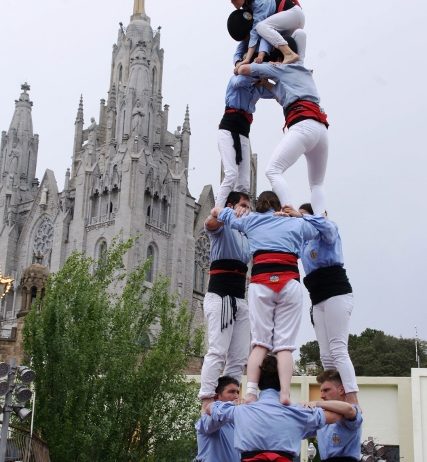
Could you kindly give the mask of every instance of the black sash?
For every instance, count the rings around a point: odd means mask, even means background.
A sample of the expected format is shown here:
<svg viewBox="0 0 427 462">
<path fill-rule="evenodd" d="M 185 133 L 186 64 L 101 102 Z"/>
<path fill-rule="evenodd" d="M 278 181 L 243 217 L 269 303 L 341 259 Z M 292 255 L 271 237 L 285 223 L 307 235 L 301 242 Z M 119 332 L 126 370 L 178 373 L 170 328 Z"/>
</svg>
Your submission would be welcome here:
<svg viewBox="0 0 427 462">
<path fill-rule="evenodd" d="M 341 266 L 338 265 L 334 266 L 319 268 L 305 277 L 303 281 L 309 293 L 313 305 L 315 305 L 334 296 L 342 295 L 352 293 L 352 288 L 350 284 L 345 269 Z"/>
</svg>

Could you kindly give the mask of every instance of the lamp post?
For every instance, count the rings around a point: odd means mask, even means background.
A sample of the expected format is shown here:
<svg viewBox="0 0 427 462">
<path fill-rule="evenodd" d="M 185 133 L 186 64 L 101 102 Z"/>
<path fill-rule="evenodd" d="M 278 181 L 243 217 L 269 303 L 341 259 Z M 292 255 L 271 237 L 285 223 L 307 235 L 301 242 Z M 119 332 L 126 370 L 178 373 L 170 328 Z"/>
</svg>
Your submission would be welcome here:
<svg viewBox="0 0 427 462">
<path fill-rule="evenodd" d="M 0 462 L 5 462 L 6 458 L 8 433 L 9 429 L 10 416 L 13 411 L 22 421 L 31 414 L 30 410 L 24 408 L 23 404 L 31 398 L 32 392 L 26 386 L 34 380 L 35 376 L 34 372 L 30 369 L 24 366 L 17 366 L 15 358 L 11 358 L 8 366 L 6 363 L 0 363 L 0 378 L 7 376 L 7 379 L 0 381 L 0 393 L 5 396 L 3 411 L 3 420 L 0 437 Z M 13 401 L 13 393 L 17 401 L 14 405 Z M 17 376 L 20 383 L 17 384 Z"/>
</svg>

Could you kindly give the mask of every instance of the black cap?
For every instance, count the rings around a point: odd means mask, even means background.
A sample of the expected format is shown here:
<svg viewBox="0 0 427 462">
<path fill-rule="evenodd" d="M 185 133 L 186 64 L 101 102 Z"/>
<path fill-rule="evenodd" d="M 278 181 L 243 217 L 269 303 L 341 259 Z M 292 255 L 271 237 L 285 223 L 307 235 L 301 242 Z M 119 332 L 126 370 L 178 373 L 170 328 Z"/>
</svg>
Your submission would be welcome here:
<svg viewBox="0 0 427 462">
<path fill-rule="evenodd" d="M 229 17 L 227 21 L 227 27 L 228 31 L 233 39 L 237 41 L 241 41 L 247 38 L 252 28 L 253 24 L 253 15 L 248 11 L 243 9 L 239 9 L 232 12 Z"/>
</svg>

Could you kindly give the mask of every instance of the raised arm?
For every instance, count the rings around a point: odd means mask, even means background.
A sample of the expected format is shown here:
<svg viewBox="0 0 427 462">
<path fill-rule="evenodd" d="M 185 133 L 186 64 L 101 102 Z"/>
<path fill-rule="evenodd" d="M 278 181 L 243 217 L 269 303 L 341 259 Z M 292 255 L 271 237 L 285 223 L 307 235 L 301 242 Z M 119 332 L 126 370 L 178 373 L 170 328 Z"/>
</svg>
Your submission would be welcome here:
<svg viewBox="0 0 427 462">
<path fill-rule="evenodd" d="M 338 236 L 338 229 L 337 225 L 329 220 L 323 216 L 319 215 L 315 215 L 303 214 L 302 217 L 304 220 L 308 222 L 316 228 L 319 232 L 321 236 L 322 240 L 329 244 L 334 244 Z"/>
<path fill-rule="evenodd" d="M 207 408 L 207 413 L 210 415 L 213 422 L 217 422 L 223 425 L 228 422 L 234 422 L 234 418 L 235 406 L 233 402 L 227 402 L 217 401 L 210 404 Z"/>
<path fill-rule="evenodd" d="M 218 220 L 218 217 L 219 209 L 212 209 L 211 213 L 206 219 L 204 224 L 207 231 L 214 232 L 216 231 L 223 226 L 223 222 Z"/>
<path fill-rule="evenodd" d="M 244 228 L 245 218 L 238 218 L 236 215 L 234 210 L 228 207 L 226 207 L 217 215 L 217 219 L 225 224 L 227 224 L 232 228 L 244 232 Z M 218 213 L 219 210 L 213 209 L 211 213 Z"/>
<path fill-rule="evenodd" d="M 326 411 L 337 414 L 341 417 L 351 420 L 355 418 L 358 412 L 356 407 L 344 401 L 336 400 L 328 400 L 326 401 L 323 400 L 319 401 L 310 402 L 310 406 L 320 407 Z"/>
</svg>

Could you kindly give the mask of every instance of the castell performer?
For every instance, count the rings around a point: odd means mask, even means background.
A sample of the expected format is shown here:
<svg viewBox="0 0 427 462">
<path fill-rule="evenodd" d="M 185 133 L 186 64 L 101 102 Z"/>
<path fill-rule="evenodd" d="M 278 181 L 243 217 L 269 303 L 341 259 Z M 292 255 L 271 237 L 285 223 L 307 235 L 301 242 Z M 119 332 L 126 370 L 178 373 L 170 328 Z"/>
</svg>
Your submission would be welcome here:
<svg viewBox="0 0 427 462">
<path fill-rule="evenodd" d="M 203 414 L 195 425 L 197 437 L 198 454 L 194 462 L 240 462 L 240 457 L 239 453 L 234 447 L 234 425 L 232 422 L 222 425 L 218 422 L 214 421 L 207 414 Z M 224 402 L 237 401 L 239 397 L 240 389 L 240 385 L 238 381 L 231 377 L 223 376 L 218 378 L 218 384 L 215 391 L 215 400 Z"/>
<path fill-rule="evenodd" d="M 301 56 L 299 56 L 300 50 L 298 47 L 298 54 L 291 49 L 283 35 L 292 36 L 293 32 L 298 29 L 303 29 L 305 24 L 305 17 L 300 4 L 297 0 L 276 0 L 277 9 L 277 13 L 268 17 L 256 25 L 256 30 L 260 36 L 275 48 L 279 50 L 284 56 L 283 64 L 290 64 L 301 60 Z M 255 62 L 261 63 L 262 59 Z M 259 56 L 263 58 L 263 54 Z"/>
<path fill-rule="evenodd" d="M 260 378 L 259 387 L 261 391 L 259 401 L 248 405 L 241 405 L 237 406 L 230 402 L 217 401 L 210 404 L 208 408 L 212 421 L 223 425 L 234 424 L 234 446 L 241 453 L 241 462 L 256 462 L 260 461 L 283 462 L 291 462 L 300 454 L 301 440 L 308 435 L 320 430 L 326 424 L 332 424 L 353 411 L 349 403 L 338 401 L 322 401 L 318 407 L 284 406 L 279 402 L 279 396 L 280 384 L 276 357 L 268 355 L 263 361 L 260 368 Z M 216 462 L 229 462 L 225 460 L 216 459 Z"/>
<path fill-rule="evenodd" d="M 304 220 L 299 220 L 289 217 L 277 217 L 274 212 L 281 211 L 281 205 L 275 193 L 267 191 L 260 194 L 256 204 L 256 212 L 238 218 L 232 208 L 226 208 L 221 211 L 213 209 L 211 213 L 221 221 L 246 235 L 248 239 L 253 261 L 252 275 L 248 290 L 248 300 L 251 331 L 251 344 L 253 348 L 248 359 L 247 374 L 248 380 L 245 401 L 250 402 L 256 400 L 259 375 L 260 371 L 259 367 L 268 351 L 277 353 L 279 373 L 281 386 L 280 401 L 284 404 L 290 404 L 290 386 L 293 370 L 292 352 L 296 349 L 296 338 L 300 325 L 303 301 L 297 261 L 303 241 L 315 238 L 318 233 L 314 227 Z M 236 213 L 241 213 L 237 207 Z"/>
<path fill-rule="evenodd" d="M 242 64 L 250 63 L 258 50 L 259 56 L 256 61 L 262 62 L 264 55 L 270 51 L 271 45 L 260 37 L 256 30 L 256 26 L 259 22 L 276 13 L 276 0 L 230 0 L 237 10 L 230 14 L 227 23 L 227 27 L 230 34 L 233 39 L 240 42 L 237 48 L 236 54 L 244 55 L 244 59 L 238 62 L 238 66 Z"/>
<path fill-rule="evenodd" d="M 250 187 L 250 170 L 251 160 L 249 134 L 256 102 L 261 98 L 273 98 L 273 94 L 263 87 L 256 85 L 257 80 L 249 77 L 241 76 L 232 76 L 227 86 L 225 102 L 225 111 L 219 126 L 218 139 L 218 146 L 224 171 L 224 178 L 219 189 L 216 201 L 216 207 L 223 207 L 228 195 L 232 190 L 242 192 L 249 193 Z"/>
<path fill-rule="evenodd" d="M 322 462 L 356 462 L 360 461 L 361 455 L 361 448 L 362 426 L 363 420 L 361 411 L 358 405 L 353 404 L 349 410 L 344 414 L 342 419 L 327 425 L 307 436 L 316 436 L 318 445 L 319 452 Z M 322 401 L 309 403 L 314 407 L 317 406 L 325 407 L 332 402 L 342 402 L 346 401 L 345 391 L 341 379 L 340 374 L 334 370 L 326 370 L 317 376 L 317 382 L 321 385 L 320 389 L 320 393 Z"/>
<path fill-rule="evenodd" d="M 214 217 L 210 215 L 205 222 L 205 229 L 210 240 L 210 277 L 208 289 L 204 299 L 203 309 L 207 327 L 208 351 L 204 358 L 201 374 L 201 387 L 198 395 L 204 407 L 214 398 L 218 380 L 221 374 L 232 377 L 240 382 L 249 352 L 250 332 L 247 302 L 245 298 L 247 265 L 250 259 L 249 247 L 247 239 L 243 234 L 220 222 Z M 231 210 L 237 206 L 243 209 L 249 209 L 250 202 L 247 194 L 232 191 L 224 204 Z"/>
<path fill-rule="evenodd" d="M 358 389 L 354 367 L 348 352 L 348 343 L 350 318 L 353 308 L 353 298 L 352 289 L 347 276 L 344 264 L 341 240 L 337 225 L 323 216 L 314 216 L 311 204 L 307 203 L 300 206 L 299 211 L 285 207 L 284 212 L 291 216 L 300 217 L 312 224 L 320 233 L 314 240 L 304 242 L 301 258 L 305 273 L 304 283 L 309 292 L 312 303 L 312 319 L 320 351 L 320 356 L 324 369 L 335 369 L 339 372 L 348 402 L 356 404 Z"/>
<path fill-rule="evenodd" d="M 296 162 L 301 155 L 306 155 L 309 183 L 311 190 L 311 201 L 315 215 L 324 213 L 326 207 L 323 187 L 328 155 L 328 126 L 327 117 L 319 105 L 320 99 L 312 76 L 312 72 L 299 63 L 291 64 L 270 63 L 256 64 L 242 65 L 237 72 L 242 75 L 248 75 L 262 79 L 263 83 L 275 96 L 284 109 L 286 131 L 281 141 L 274 151 L 267 166 L 266 175 L 272 186 L 273 191 L 278 195 L 282 207 L 290 204 L 290 193 L 288 184 L 282 174 Z M 297 52 L 296 44 L 292 37 L 287 37 L 288 45 Z M 266 79 L 271 79 L 277 83 L 273 84 Z"/>
</svg>

